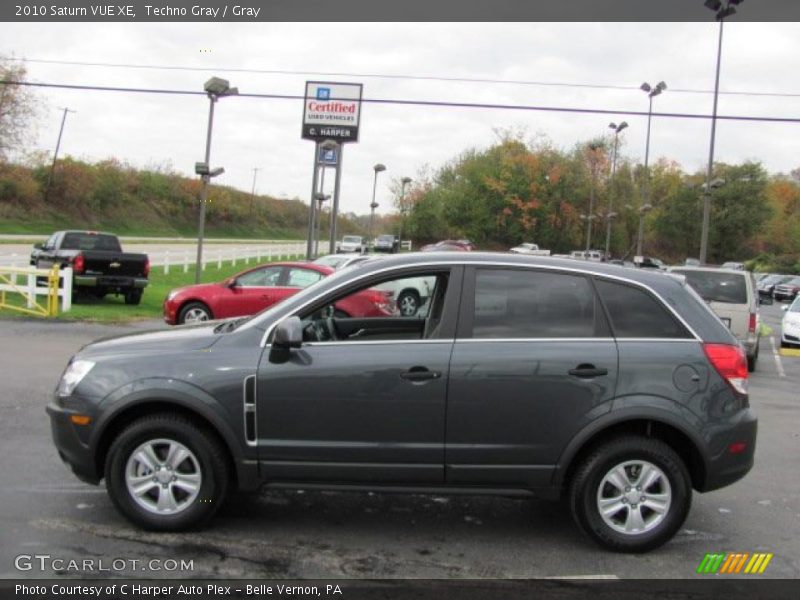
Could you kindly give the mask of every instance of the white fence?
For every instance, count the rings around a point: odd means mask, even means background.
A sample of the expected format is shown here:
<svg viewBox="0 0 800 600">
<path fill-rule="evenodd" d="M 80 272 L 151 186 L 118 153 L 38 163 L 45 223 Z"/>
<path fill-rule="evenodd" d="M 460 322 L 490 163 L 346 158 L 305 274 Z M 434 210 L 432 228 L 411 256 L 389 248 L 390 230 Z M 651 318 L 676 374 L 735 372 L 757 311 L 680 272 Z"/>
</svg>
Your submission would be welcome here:
<svg viewBox="0 0 800 600">
<path fill-rule="evenodd" d="M 202 269 L 205 270 L 208 264 L 216 264 L 217 268 L 221 268 L 223 262 L 229 262 L 234 266 L 240 263 L 244 265 L 275 261 L 306 254 L 306 242 L 294 242 L 296 243 L 277 244 L 254 246 L 234 246 L 230 248 L 217 248 L 204 249 L 202 260 Z M 187 249 L 166 250 L 149 254 L 151 268 L 156 267 L 163 267 L 165 274 L 169 273 L 171 267 L 182 268 L 183 272 L 188 272 L 189 268 L 196 263 L 196 249 Z"/>
<path fill-rule="evenodd" d="M 23 294 L 27 297 L 27 309 L 34 309 L 36 304 L 36 296 L 49 297 L 50 289 L 48 285 L 48 276 L 51 270 L 45 269 L 36 269 L 32 267 L 11 267 L 1 266 L 0 271 L 3 280 L 0 284 L 0 292 Z M 56 294 L 60 299 L 62 313 L 71 310 L 72 296 L 73 273 L 71 268 L 59 269 L 59 282 Z"/>
</svg>

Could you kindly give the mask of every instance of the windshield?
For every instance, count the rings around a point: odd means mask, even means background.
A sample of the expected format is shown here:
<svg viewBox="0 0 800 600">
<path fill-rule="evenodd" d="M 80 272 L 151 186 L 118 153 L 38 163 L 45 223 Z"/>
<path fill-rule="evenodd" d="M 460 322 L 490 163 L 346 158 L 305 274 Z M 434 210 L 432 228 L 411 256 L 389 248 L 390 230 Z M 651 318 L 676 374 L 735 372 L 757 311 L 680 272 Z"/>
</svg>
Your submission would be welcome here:
<svg viewBox="0 0 800 600">
<path fill-rule="evenodd" d="M 361 241 L 361 237 L 357 236 L 344 236 L 343 238 L 343 242 L 350 243 L 360 243 Z"/>
<path fill-rule="evenodd" d="M 789 307 L 787 311 L 788 312 L 796 313 L 800 313 L 800 296 L 798 296 Z"/>
<path fill-rule="evenodd" d="M 345 257 L 341 257 L 333 256 L 329 255 L 315 259 L 312 263 L 319 264 L 329 266 L 335 269 L 339 267 L 343 263 L 347 260 Z"/>
<path fill-rule="evenodd" d="M 735 304 L 748 304 L 746 283 L 744 274 L 696 270 L 686 270 L 676 269 L 674 272 L 685 276 L 689 284 L 705 301 Z"/>
<path fill-rule="evenodd" d="M 382 235 L 378 237 L 378 240 L 383 241 L 393 241 L 393 239 L 394 239 L 392 235 Z"/>
</svg>

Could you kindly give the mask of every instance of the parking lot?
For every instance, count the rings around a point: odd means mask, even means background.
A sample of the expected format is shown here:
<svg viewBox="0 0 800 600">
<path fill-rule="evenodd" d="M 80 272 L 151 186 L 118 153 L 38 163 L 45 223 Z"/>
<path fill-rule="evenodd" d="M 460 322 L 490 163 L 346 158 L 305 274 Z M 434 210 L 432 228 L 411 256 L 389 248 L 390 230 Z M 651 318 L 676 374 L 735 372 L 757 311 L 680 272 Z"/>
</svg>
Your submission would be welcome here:
<svg viewBox="0 0 800 600">
<path fill-rule="evenodd" d="M 120 326 L 17 320 L 1 320 L 0 395 L 0 506 L 0 577 L 44 577 L 54 574 L 51 568 L 21 572 L 15 568 L 15 557 L 21 554 L 44 554 L 65 559 L 127 559 L 129 566 L 113 574 L 158 577 L 428 578 L 633 577 L 691 578 L 706 552 L 774 552 L 765 577 L 800 578 L 800 481 L 797 464 L 800 446 L 800 356 L 779 356 L 780 304 L 761 307 L 762 322 L 774 330 L 770 337 L 762 338 L 759 365 L 750 382 L 750 397 L 760 419 L 755 468 L 744 480 L 728 488 L 695 497 L 692 510 L 681 532 L 664 547 L 642 556 L 621 555 L 602 551 L 580 535 L 562 505 L 528 500 L 458 496 L 416 496 L 297 491 L 255 493 L 233 498 L 204 531 L 179 534 L 152 534 L 133 528 L 114 509 L 103 488 L 80 483 L 60 461 L 52 443 L 45 406 L 68 358 L 81 346 L 99 337 L 163 324 L 154 322 Z M 191 570 L 141 572 L 152 559 L 192 560 Z M 105 576 L 109 573 L 65 572 L 67 576 Z"/>
</svg>

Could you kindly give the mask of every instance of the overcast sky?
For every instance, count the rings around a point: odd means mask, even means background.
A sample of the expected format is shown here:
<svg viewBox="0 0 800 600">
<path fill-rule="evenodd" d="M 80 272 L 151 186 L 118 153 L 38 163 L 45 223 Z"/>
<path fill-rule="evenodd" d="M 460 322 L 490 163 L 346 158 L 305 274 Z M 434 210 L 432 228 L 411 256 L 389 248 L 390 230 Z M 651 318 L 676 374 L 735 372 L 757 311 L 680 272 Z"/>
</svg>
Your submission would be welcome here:
<svg viewBox="0 0 800 600">
<path fill-rule="evenodd" d="M 208 76 L 227 77 L 241 92 L 302 94 L 307 78 L 363 82 L 365 97 L 647 111 L 647 97 L 642 91 L 492 83 L 467 83 L 364 77 L 324 77 L 325 72 L 472 78 L 628 86 L 665 81 L 670 88 L 654 102 L 654 111 L 711 114 L 712 93 L 685 93 L 677 89 L 713 90 L 718 25 L 709 23 L 414 24 L 265 23 L 147 24 L 2 24 L 0 55 L 45 60 L 140 64 L 198 68 L 202 70 L 159 70 L 28 63 L 30 80 L 57 83 L 200 90 Z M 485 148 L 496 140 L 496 128 L 524 128 L 532 135 L 543 134 L 561 149 L 606 133 L 609 120 L 628 120 L 622 154 L 643 161 L 646 129 L 645 117 L 367 104 L 362 109 L 360 142 L 346 147 L 343 166 L 342 210 L 367 213 L 372 191 L 372 165 L 379 161 L 388 167 L 379 177 L 377 200 L 382 213 L 390 209 L 389 179 L 415 175 L 425 163 L 436 169 L 469 147 Z M 204 150 L 208 102 L 203 96 L 175 96 L 36 89 L 45 106 L 35 146 L 53 152 L 63 107 L 78 111 L 68 117 L 60 152 L 91 161 L 114 157 L 137 166 L 168 165 L 189 176 Z M 226 167 L 218 182 L 250 191 L 254 167 L 260 168 L 256 186 L 258 193 L 306 199 L 310 196 L 313 143 L 300 139 L 302 100 L 223 98 L 217 106 L 211 164 Z M 800 94 L 800 23 L 744 23 L 732 21 L 726 23 L 720 91 Z M 800 125 L 720 121 L 717 130 L 717 161 L 761 160 L 770 172 L 786 172 L 800 165 Z M 660 118 L 652 120 L 651 161 L 666 156 L 691 171 L 703 168 L 708 157 L 710 121 Z M 720 95 L 719 114 L 797 118 L 799 96 Z M 229 72 L 225 69 L 288 70 L 305 72 L 300 75 Z"/>
</svg>

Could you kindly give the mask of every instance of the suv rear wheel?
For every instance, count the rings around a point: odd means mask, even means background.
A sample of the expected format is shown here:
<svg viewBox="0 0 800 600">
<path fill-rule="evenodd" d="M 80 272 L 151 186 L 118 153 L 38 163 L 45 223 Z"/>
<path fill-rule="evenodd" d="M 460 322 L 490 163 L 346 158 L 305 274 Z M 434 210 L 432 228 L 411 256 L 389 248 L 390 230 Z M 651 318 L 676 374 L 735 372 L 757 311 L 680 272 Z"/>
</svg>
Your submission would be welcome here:
<svg viewBox="0 0 800 600">
<path fill-rule="evenodd" d="M 228 483 L 225 449 L 216 438 L 184 417 L 171 414 L 160 414 L 138 419 L 117 436 L 109 451 L 105 469 L 106 486 L 112 501 L 125 517 L 137 525 L 146 529 L 162 531 L 176 531 L 200 525 L 213 515 L 225 499 Z"/>
<path fill-rule="evenodd" d="M 635 436 L 627 436 L 606 443 L 595 449 L 580 465 L 571 482 L 569 493 L 569 502 L 574 519 L 582 530 L 602 546 L 619 552 L 644 552 L 660 546 L 671 538 L 684 522 L 691 504 L 691 482 L 686 466 L 678 455 L 666 444 L 659 440 Z"/>
</svg>

